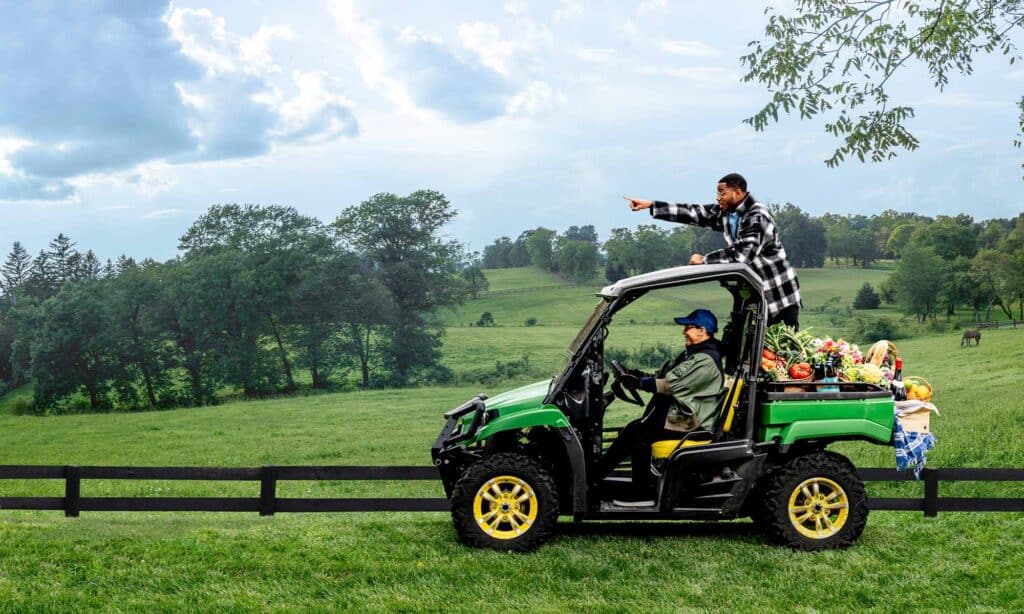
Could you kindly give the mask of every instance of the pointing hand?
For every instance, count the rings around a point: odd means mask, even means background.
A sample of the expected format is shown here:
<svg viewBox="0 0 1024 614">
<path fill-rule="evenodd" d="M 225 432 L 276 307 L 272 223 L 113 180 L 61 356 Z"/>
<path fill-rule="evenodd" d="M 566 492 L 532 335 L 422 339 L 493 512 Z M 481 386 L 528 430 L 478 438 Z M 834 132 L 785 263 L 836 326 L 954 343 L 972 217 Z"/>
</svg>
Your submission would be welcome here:
<svg viewBox="0 0 1024 614">
<path fill-rule="evenodd" d="M 629 203 L 630 209 L 633 211 L 638 211 L 650 208 L 653 204 L 652 201 L 645 200 L 628 197 L 624 197 Z"/>
</svg>

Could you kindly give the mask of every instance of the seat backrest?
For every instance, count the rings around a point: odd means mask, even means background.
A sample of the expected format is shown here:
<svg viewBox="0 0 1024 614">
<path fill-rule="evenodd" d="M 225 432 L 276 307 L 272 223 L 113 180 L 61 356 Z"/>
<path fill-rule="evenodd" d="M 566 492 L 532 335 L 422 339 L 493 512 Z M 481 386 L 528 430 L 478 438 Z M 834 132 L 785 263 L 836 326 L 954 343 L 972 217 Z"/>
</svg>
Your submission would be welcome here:
<svg viewBox="0 0 1024 614">
<path fill-rule="evenodd" d="M 741 370 L 734 379 L 722 399 L 719 406 L 715 424 L 714 436 L 713 440 L 717 441 L 721 440 L 723 436 L 731 431 L 733 424 L 737 407 L 741 398 L 745 381 Z"/>
</svg>

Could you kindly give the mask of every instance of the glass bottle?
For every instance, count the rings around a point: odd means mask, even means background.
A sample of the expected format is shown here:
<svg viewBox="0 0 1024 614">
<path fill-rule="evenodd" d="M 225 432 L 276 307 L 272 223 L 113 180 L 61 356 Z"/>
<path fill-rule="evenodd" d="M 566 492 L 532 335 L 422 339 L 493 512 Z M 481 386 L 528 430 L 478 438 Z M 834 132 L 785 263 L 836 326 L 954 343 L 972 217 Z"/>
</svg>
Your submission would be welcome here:
<svg viewBox="0 0 1024 614">
<path fill-rule="evenodd" d="M 895 371 L 891 386 L 893 392 L 894 400 L 899 401 L 903 401 L 907 399 L 907 395 L 902 373 L 902 366 L 903 362 L 901 358 L 897 357 L 895 360 Z"/>
</svg>

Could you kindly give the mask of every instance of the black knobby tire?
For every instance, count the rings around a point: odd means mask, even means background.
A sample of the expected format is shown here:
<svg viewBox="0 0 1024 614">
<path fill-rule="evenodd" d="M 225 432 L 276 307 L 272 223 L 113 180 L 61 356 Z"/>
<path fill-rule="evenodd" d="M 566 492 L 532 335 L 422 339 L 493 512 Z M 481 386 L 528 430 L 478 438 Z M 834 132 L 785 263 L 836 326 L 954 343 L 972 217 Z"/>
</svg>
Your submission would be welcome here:
<svg viewBox="0 0 1024 614">
<path fill-rule="evenodd" d="M 550 473 L 538 462 L 524 455 L 513 453 L 498 453 L 487 457 L 467 468 L 454 487 L 451 502 L 453 524 L 461 542 L 467 545 L 504 551 L 524 552 L 536 548 L 552 536 L 555 531 L 559 510 L 557 487 Z M 477 496 L 492 481 L 503 476 L 516 478 L 526 484 L 534 497 L 525 503 L 536 506 L 535 516 L 529 526 L 518 535 L 504 539 L 500 539 L 488 534 L 478 521 L 474 506 Z M 504 533 L 511 529 L 511 524 L 503 523 L 499 526 L 505 529 Z M 487 490 L 487 494 L 491 495 L 493 491 Z"/>
<path fill-rule="evenodd" d="M 847 548 L 858 538 L 865 527 L 869 511 L 864 486 L 851 462 L 840 454 L 824 451 L 796 457 L 787 462 L 771 475 L 765 494 L 761 521 L 772 541 L 795 549 L 809 551 Z M 841 510 L 830 510 L 841 501 L 846 501 L 846 515 Z M 840 492 L 831 500 L 827 500 L 836 490 Z M 789 510 L 792 502 L 796 511 Z M 805 496 L 809 491 L 813 497 Z"/>
</svg>

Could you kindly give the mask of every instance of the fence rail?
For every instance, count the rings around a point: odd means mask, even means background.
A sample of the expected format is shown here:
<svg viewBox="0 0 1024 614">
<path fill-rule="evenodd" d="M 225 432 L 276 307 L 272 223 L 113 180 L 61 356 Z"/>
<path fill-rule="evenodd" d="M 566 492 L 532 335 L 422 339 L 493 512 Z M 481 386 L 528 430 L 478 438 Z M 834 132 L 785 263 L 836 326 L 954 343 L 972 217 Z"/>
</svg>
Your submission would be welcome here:
<svg viewBox="0 0 1024 614">
<path fill-rule="evenodd" d="M 1024 327 L 1024 320 L 998 320 L 1000 321 L 980 322 L 976 322 L 969 324 L 977 329 L 982 329 L 1007 327 L 1016 328 L 1020 326 Z"/>
<path fill-rule="evenodd" d="M 428 466 L 266 466 L 250 468 L 184 467 L 141 467 L 12 465 L 0 467 L 0 480 L 65 480 L 64 497 L 0 497 L 0 510 L 63 510 L 67 517 L 78 517 L 82 511 L 188 511 L 257 512 L 262 516 L 291 512 L 443 512 L 450 510 L 448 500 L 443 498 L 281 498 L 276 495 L 277 481 L 432 481 L 440 479 L 436 468 Z M 935 516 L 940 512 L 1024 512 L 1024 498 L 964 497 L 939 497 L 940 482 L 973 481 L 1024 482 L 1024 469 L 1000 468 L 964 468 L 926 469 L 921 472 L 925 495 L 919 498 L 869 498 L 869 507 L 874 510 L 923 512 L 925 516 Z M 260 483 L 259 497 L 81 497 L 81 481 L 92 479 L 118 480 L 229 481 L 251 481 Z M 912 473 L 880 468 L 859 469 L 860 478 L 868 482 L 899 482 L 916 480 Z"/>
<path fill-rule="evenodd" d="M 478 293 L 478 298 L 512 295 L 536 292 L 555 289 L 574 288 L 584 287 L 584 284 L 572 283 L 558 284 L 532 287 L 512 288 L 497 290 L 486 290 Z"/>
</svg>

